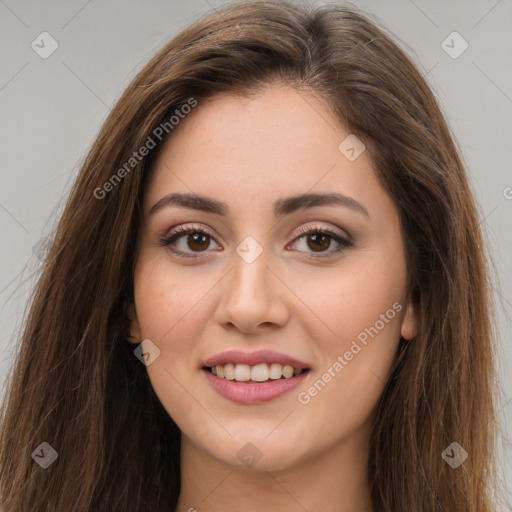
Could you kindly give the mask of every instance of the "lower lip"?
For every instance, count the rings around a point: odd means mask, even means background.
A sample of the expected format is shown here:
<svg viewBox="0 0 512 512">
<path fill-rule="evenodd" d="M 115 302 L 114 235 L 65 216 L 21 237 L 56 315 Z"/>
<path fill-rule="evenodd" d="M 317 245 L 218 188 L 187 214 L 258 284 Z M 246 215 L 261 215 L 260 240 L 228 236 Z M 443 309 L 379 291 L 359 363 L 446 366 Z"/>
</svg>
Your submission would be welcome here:
<svg viewBox="0 0 512 512">
<path fill-rule="evenodd" d="M 296 387 L 305 379 L 309 372 L 304 372 L 291 378 L 271 380 L 261 383 L 251 383 L 232 381 L 222 378 L 216 376 L 207 370 L 201 369 L 208 381 L 215 391 L 223 397 L 234 402 L 245 404 L 255 404 L 267 402 L 277 398 L 292 390 Z"/>
</svg>

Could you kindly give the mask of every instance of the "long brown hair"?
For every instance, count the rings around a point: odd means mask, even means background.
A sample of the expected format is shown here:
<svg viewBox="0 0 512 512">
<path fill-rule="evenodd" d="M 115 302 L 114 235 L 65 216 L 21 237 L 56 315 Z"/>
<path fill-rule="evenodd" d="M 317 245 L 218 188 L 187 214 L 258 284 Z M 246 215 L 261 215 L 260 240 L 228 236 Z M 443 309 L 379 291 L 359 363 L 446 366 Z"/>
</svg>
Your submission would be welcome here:
<svg viewBox="0 0 512 512">
<path fill-rule="evenodd" d="M 269 83 L 286 83 L 305 95 L 314 93 L 368 147 L 378 177 L 398 208 L 407 256 L 409 289 L 421 316 L 419 334 L 410 342 L 401 342 L 390 379 L 379 402 L 371 440 L 369 473 L 375 510 L 387 512 L 491 512 L 494 468 L 494 416 L 495 386 L 492 312 L 486 259 L 476 208 L 461 158 L 437 102 L 418 69 L 378 23 L 354 9 L 336 5 L 313 7 L 278 1 L 232 3 L 188 27 L 159 51 L 133 80 L 110 113 L 83 164 L 53 237 L 33 296 L 2 409 L 0 467 L 0 497 L 3 511 L 151 511 L 175 508 L 180 486 L 180 432 L 154 394 L 144 366 L 133 354 L 133 345 L 126 342 L 126 308 L 133 299 L 133 275 L 144 185 L 159 148 L 126 167 L 129 158 L 145 144 L 158 126 L 193 98 L 200 109 L 202 99 L 220 92 L 244 96 Z M 59 453 L 56 461 L 43 470 L 30 455 L 45 441 Z M 455 441 L 470 454 L 460 467 L 452 468 L 441 455 Z M 121 180 L 111 178 L 124 166 Z"/>
</svg>

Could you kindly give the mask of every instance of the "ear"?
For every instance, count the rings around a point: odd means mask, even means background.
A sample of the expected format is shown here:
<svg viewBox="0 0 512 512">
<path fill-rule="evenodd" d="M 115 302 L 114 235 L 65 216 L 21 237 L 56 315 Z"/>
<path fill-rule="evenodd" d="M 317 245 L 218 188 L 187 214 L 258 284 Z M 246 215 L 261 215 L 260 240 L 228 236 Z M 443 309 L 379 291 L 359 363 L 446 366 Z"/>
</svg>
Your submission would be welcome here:
<svg viewBox="0 0 512 512">
<path fill-rule="evenodd" d="M 411 296 L 408 301 L 404 315 L 402 319 L 401 330 L 401 336 L 407 340 L 411 340 L 417 336 L 419 323 L 418 315 L 417 306 L 415 302 Z"/>
<path fill-rule="evenodd" d="M 129 334 L 127 334 L 127 338 L 130 343 L 138 344 L 143 340 L 140 333 L 140 329 L 136 313 L 134 304 L 133 303 L 128 307 L 127 312 L 129 320 Z"/>
</svg>

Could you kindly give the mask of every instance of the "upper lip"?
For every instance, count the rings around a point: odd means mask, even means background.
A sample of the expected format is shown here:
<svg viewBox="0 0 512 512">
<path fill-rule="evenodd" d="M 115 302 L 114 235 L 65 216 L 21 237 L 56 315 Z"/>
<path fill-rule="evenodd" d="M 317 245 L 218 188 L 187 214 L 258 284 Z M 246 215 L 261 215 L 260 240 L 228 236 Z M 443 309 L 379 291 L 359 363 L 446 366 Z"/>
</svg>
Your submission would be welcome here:
<svg viewBox="0 0 512 512">
<path fill-rule="evenodd" d="M 251 352 L 247 352 L 239 350 L 229 350 L 215 355 L 207 359 L 203 362 L 203 366 L 210 367 L 218 365 L 224 365 L 229 363 L 236 364 L 247 364 L 251 366 L 263 363 L 277 363 L 283 365 L 289 365 L 295 368 L 302 369 L 310 368 L 307 364 L 287 355 L 271 350 L 260 350 Z"/>
</svg>

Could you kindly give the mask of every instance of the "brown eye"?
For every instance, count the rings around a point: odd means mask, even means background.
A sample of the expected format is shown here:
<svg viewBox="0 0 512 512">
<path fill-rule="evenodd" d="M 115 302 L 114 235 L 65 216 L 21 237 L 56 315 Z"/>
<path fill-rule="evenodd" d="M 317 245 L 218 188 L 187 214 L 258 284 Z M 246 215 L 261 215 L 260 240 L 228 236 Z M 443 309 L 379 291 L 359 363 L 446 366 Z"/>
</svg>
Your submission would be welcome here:
<svg viewBox="0 0 512 512">
<path fill-rule="evenodd" d="M 189 234 L 186 239 L 188 246 L 189 247 L 194 250 L 201 251 L 207 249 L 210 243 L 210 236 L 200 233 L 195 233 L 193 234 Z"/>
<path fill-rule="evenodd" d="M 167 236 L 160 240 L 162 246 L 167 247 L 169 251 L 178 256 L 185 258 L 199 258 L 201 253 L 207 253 L 211 243 L 214 239 L 211 234 L 199 227 L 179 227 L 174 230 Z M 341 252 L 354 244 L 349 239 L 339 234 L 324 228 L 309 228 L 301 230 L 299 237 L 295 238 L 295 244 L 305 239 L 305 247 L 299 248 L 299 252 L 303 252 L 307 254 L 309 258 L 321 258 L 333 256 Z M 333 240 L 339 246 L 332 250 L 327 250 L 331 247 Z"/>
<path fill-rule="evenodd" d="M 329 248 L 331 239 L 330 235 L 320 234 L 314 234 L 312 235 L 308 235 L 307 238 L 308 247 L 316 251 L 316 250 L 323 251 Z"/>
<path fill-rule="evenodd" d="M 186 258 L 194 258 L 199 257 L 199 253 L 206 252 L 211 243 L 214 239 L 208 232 L 201 228 L 197 227 L 187 227 L 189 228 L 178 227 L 168 235 L 160 240 L 160 245 L 167 247 L 169 251 L 178 256 Z"/>
<path fill-rule="evenodd" d="M 305 228 L 300 231 L 300 236 L 296 238 L 296 244 L 300 246 L 299 242 L 305 239 L 305 243 L 302 244 L 302 248 L 299 247 L 300 252 L 304 252 L 309 255 L 310 258 L 321 258 L 333 256 L 341 252 L 347 248 L 353 245 L 352 241 L 345 237 L 339 234 L 324 228 Z M 332 250 L 328 250 L 330 247 L 333 241 L 339 246 Z"/>
</svg>

